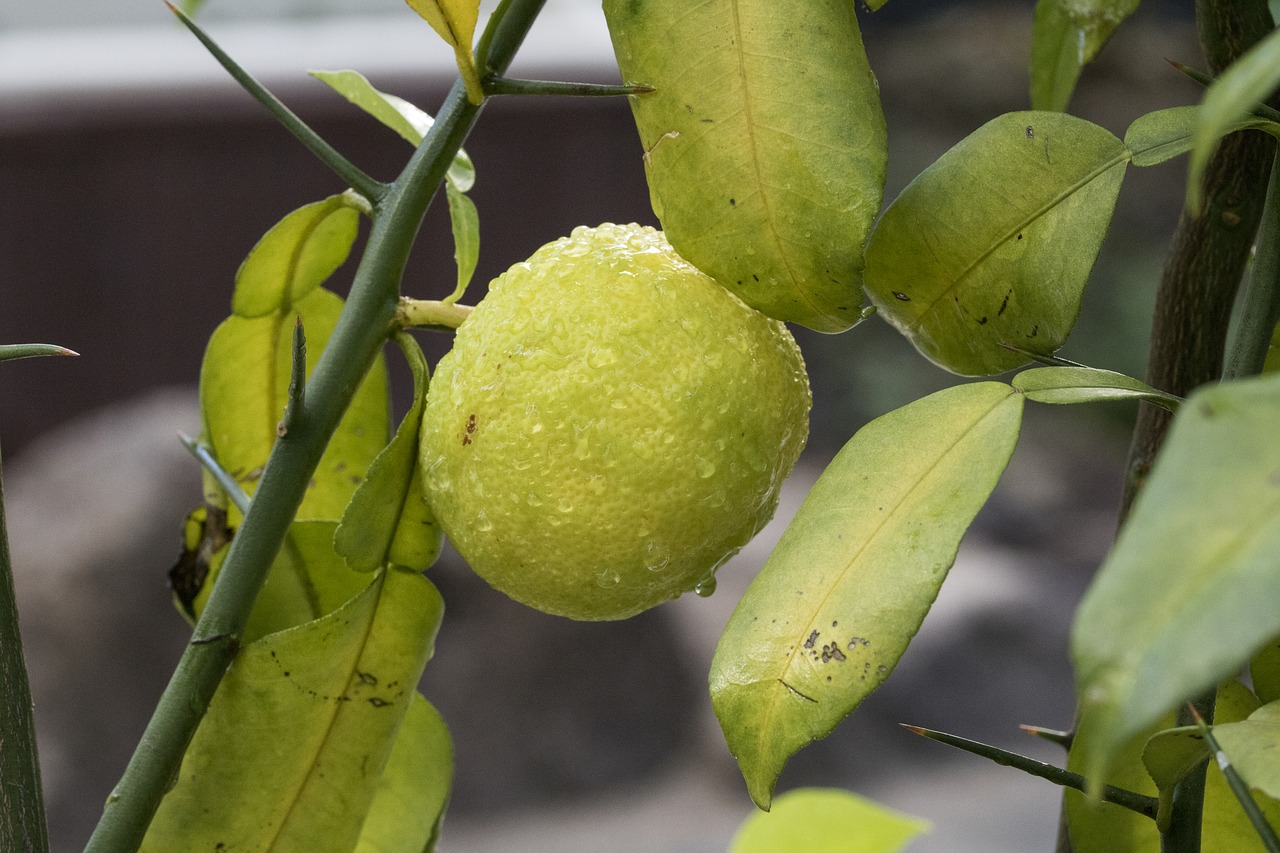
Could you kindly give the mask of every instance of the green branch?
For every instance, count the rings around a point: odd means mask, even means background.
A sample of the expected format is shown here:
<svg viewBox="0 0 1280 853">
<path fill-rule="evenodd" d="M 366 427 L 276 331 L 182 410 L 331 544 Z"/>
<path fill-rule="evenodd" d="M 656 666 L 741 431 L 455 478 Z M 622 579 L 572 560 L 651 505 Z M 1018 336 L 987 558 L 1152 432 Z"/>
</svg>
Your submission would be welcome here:
<svg viewBox="0 0 1280 853">
<path fill-rule="evenodd" d="M 138 849 L 225 671 L 233 659 L 250 612 L 329 439 L 392 326 L 403 272 L 421 221 L 448 168 L 479 113 L 459 80 L 451 91 L 435 123 L 399 177 L 384 195 L 365 193 L 374 200 L 374 215 L 369 239 L 342 314 L 310 378 L 302 415 L 272 450 L 250 508 L 234 540 L 194 633 L 86 849 L 87 853 L 130 853 Z M 493 47 L 488 60 L 495 71 L 505 70 L 545 0 L 507 0 L 491 18 L 485 41 Z"/>
</svg>

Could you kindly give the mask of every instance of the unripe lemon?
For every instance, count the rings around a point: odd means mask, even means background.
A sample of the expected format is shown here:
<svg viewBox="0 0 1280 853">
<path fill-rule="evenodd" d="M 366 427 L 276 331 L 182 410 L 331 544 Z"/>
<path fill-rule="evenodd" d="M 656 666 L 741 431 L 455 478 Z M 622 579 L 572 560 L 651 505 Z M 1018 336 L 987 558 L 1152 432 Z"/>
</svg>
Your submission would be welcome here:
<svg viewBox="0 0 1280 853">
<path fill-rule="evenodd" d="M 784 325 L 755 311 L 674 253 L 660 232 L 648 227 L 607 224 L 573 231 L 502 274 L 458 330 L 453 348 L 440 362 L 431 381 L 422 427 L 421 462 L 430 502 L 447 535 L 476 572 L 507 596 L 546 612 L 587 620 L 623 619 L 713 580 L 716 568 L 751 539 L 774 514 L 781 484 L 806 442 L 811 394 L 800 352 Z"/>
</svg>

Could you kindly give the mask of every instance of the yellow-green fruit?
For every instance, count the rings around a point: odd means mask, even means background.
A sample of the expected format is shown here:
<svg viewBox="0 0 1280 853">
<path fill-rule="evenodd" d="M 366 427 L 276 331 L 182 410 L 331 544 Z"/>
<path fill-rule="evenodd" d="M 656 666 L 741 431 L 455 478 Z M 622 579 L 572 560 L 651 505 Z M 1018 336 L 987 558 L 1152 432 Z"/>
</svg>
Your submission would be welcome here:
<svg viewBox="0 0 1280 853">
<path fill-rule="evenodd" d="M 811 397 L 801 355 L 785 326 L 755 311 L 674 253 L 660 232 L 648 227 L 605 224 L 550 243 L 500 276 L 458 331 L 453 349 L 441 360 L 431 382 L 422 429 L 421 463 L 431 504 L 450 539 L 476 572 L 502 593 L 543 611 L 584 620 L 620 619 L 637 613 L 711 580 L 718 565 L 744 545 L 773 516 L 780 486 L 806 442 Z"/>
</svg>

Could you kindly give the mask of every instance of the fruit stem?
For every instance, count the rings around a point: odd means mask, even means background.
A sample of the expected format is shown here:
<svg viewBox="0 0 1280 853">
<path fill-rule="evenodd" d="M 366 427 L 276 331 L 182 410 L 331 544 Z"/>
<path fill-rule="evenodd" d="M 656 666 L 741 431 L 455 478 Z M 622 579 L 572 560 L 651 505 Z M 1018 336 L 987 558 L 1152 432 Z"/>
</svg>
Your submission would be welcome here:
<svg viewBox="0 0 1280 853">
<path fill-rule="evenodd" d="M 392 323 L 396 329 L 412 328 L 455 329 L 471 314 L 473 307 L 468 305 L 435 300 L 420 300 L 401 296 Z"/>
</svg>

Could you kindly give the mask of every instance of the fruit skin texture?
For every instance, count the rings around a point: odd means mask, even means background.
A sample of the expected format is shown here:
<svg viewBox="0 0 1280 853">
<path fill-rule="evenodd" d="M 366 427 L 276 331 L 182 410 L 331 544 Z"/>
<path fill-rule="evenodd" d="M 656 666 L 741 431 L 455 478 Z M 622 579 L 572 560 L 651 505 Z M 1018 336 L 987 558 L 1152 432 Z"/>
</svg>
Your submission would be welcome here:
<svg viewBox="0 0 1280 853">
<path fill-rule="evenodd" d="M 420 459 L 430 503 L 450 539 L 479 575 L 512 598 L 546 612 L 583 620 L 622 619 L 664 602 L 712 578 L 717 567 L 753 537 L 776 510 L 779 488 L 806 442 L 811 395 L 801 355 L 785 325 L 760 314 L 676 255 L 660 232 L 646 226 L 605 224 L 550 243 L 493 281 L 488 294 L 458 329 L 455 342 L 431 380 L 423 422 Z"/>
</svg>

